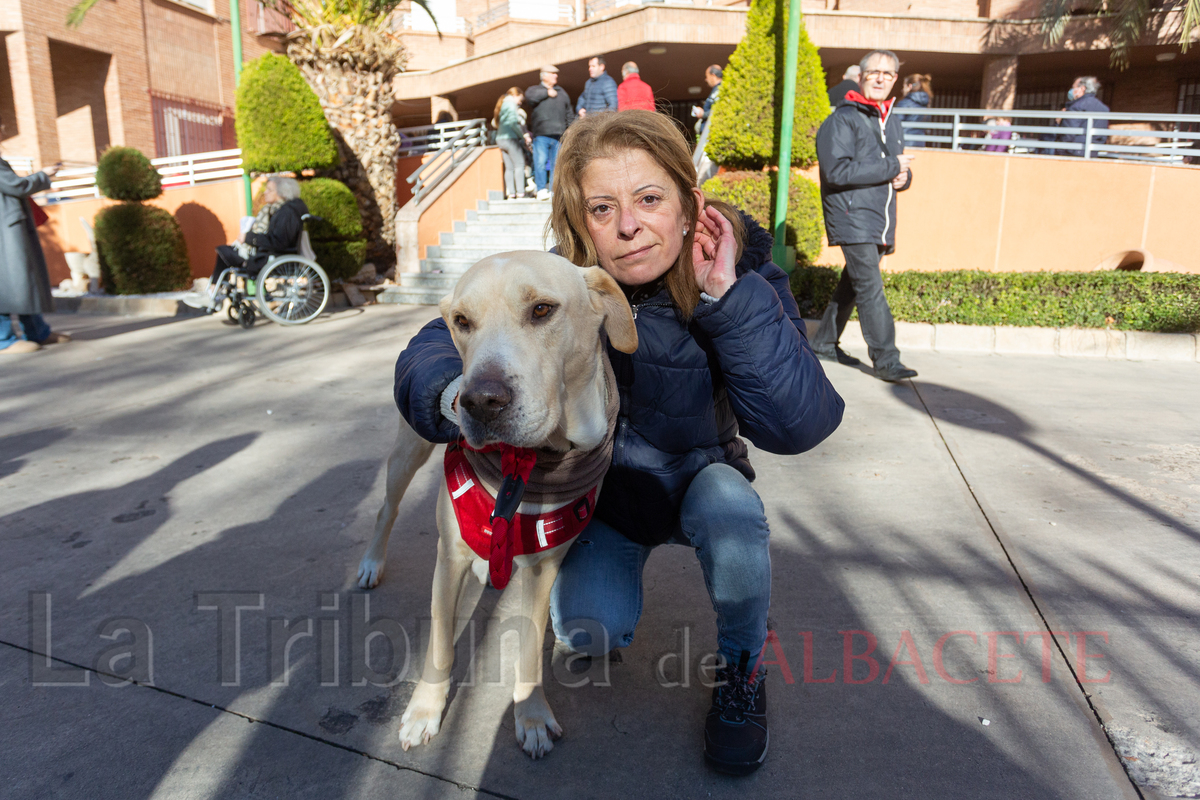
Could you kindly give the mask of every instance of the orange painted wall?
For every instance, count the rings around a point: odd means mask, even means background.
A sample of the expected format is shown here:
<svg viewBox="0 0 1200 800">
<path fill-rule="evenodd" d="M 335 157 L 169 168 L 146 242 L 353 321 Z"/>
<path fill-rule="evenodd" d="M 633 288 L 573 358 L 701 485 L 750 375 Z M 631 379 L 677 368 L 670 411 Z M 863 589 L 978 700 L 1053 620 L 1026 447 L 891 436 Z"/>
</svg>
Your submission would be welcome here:
<svg viewBox="0 0 1200 800">
<path fill-rule="evenodd" d="M 426 258 L 426 248 L 431 245 L 439 245 L 441 232 L 452 232 L 454 221 L 465 221 L 467 210 L 476 210 L 478 201 L 487 198 L 489 190 L 503 192 L 502 157 L 498 147 L 492 146 L 486 148 L 477 160 L 469 166 L 463 174 L 425 210 L 421 214 L 418 225 L 418 258 Z"/>
<path fill-rule="evenodd" d="M 193 277 L 210 277 L 215 259 L 215 247 L 237 239 L 244 204 L 241 179 L 166 190 L 160 197 L 147 202 L 171 212 L 183 230 Z M 56 286 L 70 276 L 63 252 L 87 252 L 91 249 L 79 217 L 92 221 L 99 210 L 115 202 L 104 198 L 62 202 L 43 206 L 50 219 L 38 231 L 46 258 L 52 285 Z"/>
<path fill-rule="evenodd" d="M 885 270 L 1088 271 L 1114 253 L 1141 248 L 1190 272 L 1200 273 L 1200 258 L 1190 236 L 1194 222 L 1189 218 L 1200 194 L 1200 169 L 1080 158 L 1044 158 L 915 149 L 913 186 L 898 197 L 896 252 L 884 260 Z M 839 248 L 824 248 L 819 264 L 844 264 Z"/>
</svg>

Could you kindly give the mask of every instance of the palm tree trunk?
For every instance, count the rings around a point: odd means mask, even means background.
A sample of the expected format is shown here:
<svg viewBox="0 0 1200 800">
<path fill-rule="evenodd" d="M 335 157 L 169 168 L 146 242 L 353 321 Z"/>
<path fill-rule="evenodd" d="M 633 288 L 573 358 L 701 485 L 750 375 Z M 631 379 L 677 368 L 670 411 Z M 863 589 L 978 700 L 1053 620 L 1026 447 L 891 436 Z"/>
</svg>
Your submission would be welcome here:
<svg viewBox="0 0 1200 800">
<path fill-rule="evenodd" d="M 354 58 L 327 48 L 312 49 L 308 38 L 302 34 L 288 45 L 288 57 L 298 66 L 317 95 L 338 144 L 341 165 L 325 172 L 326 176 L 342 181 L 352 190 L 358 203 L 368 244 L 367 257 L 382 272 L 395 263 L 396 163 L 399 135 L 390 113 L 394 100 L 391 78 L 404 67 L 404 51 L 398 47 L 388 54 L 377 49 L 367 58 L 360 50 Z"/>
</svg>

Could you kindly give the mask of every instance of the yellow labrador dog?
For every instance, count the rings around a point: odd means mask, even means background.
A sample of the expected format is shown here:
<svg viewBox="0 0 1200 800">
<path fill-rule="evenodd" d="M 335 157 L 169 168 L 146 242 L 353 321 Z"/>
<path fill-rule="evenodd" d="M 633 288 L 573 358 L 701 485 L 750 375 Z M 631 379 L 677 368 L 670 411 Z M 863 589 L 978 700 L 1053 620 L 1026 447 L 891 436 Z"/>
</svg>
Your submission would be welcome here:
<svg viewBox="0 0 1200 800">
<path fill-rule="evenodd" d="M 616 349 L 631 354 L 638 345 L 631 309 L 617 283 L 599 267 L 580 269 L 557 255 L 541 252 L 510 252 L 486 258 L 469 269 L 439 306 L 464 365 L 455 409 L 465 442 L 473 450 L 497 443 L 544 452 L 593 451 L 610 437 L 606 409 L 613 409 L 615 387 L 607 387 L 608 368 L 602 330 Z M 402 717 L 399 738 L 404 749 L 428 742 L 439 730 L 449 690 L 460 591 L 468 571 L 487 583 L 489 563 L 465 542 L 445 479 L 437 500 L 438 547 L 433 582 L 430 639 L 423 674 Z M 551 588 L 572 539 L 540 552 L 512 557 L 511 564 L 523 570 L 520 582 L 522 630 L 514 696 L 517 740 L 533 759 L 548 753 L 562 731 L 546 701 L 542 684 L 543 645 Z M 387 495 L 377 518 L 375 535 L 360 563 L 358 579 L 362 588 L 374 588 L 382 577 L 388 540 L 402 497 L 417 469 L 427 461 L 435 446 L 419 437 L 401 418 L 399 434 L 387 464 Z M 522 502 L 516 513 L 535 516 L 565 505 Z M 501 488 L 481 474 L 480 481 L 492 499 Z M 458 486 L 456 498 L 468 481 Z"/>
</svg>

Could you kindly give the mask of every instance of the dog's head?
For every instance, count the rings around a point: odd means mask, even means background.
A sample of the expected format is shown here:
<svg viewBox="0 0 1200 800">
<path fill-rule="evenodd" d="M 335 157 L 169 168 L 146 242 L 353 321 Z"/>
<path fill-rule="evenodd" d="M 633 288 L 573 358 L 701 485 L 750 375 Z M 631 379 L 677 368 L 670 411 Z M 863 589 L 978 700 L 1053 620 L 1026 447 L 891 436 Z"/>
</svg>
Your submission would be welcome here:
<svg viewBox="0 0 1200 800">
<path fill-rule="evenodd" d="M 463 361 L 464 374 L 458 401 L 459 428 L 472 448 L 501 441 L 515 446 L 590 449 L 598 445 L 606 432 L 603 391 L 596 397 L 597 373 L 603 356 L 601 330 L 606 332 L 614 348 L 631 354 L 637 348 L 637 334 L 630 308 L 618 284 L 599 267 L 581 269 L 560 256 L 538 251 L 517 251 L 490 256 L 471 267 L 439 306 Z"/>
</svg>

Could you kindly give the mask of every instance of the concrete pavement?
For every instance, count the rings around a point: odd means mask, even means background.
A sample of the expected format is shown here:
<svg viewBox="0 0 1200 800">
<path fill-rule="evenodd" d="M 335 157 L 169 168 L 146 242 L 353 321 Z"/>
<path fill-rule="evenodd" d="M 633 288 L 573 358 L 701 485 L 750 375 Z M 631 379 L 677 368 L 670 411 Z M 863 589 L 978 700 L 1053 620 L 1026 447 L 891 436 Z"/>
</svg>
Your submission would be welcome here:
<svg viewBox="0 0 1200 800">
<path fill-rule="evenodd" d="M 611 662 L 575 675 L 547 650 L 547 695 L 566 733 L 546 759 L 531 763 L 515 745 L 511 707 L 513 598 L 472 585 L 480 604 L 460 635 L 456 680 L 442 732 L 429 746 L 402 752 L 395 733 L 422 658 L 435 546 L 436 463 L 420 471 L 402 508 L 384 582 L 370 594 L 355 590 L 354 575 L 383 493 L 382 466 L 398 423 L 390 389 L 395 356 L 435 309 L 377 306 L 333 313 L 298 329 L 261 324 L 247 333 L 217 318 L 139 321 L 66 315 L 51 318 L 77 341 L 0 362 L 0 703 L 0 759 L 11 796 L 117 798 L 573 796 L 698 797 L 1127 798 L 1200 794 L 1196 752 L 1200 747 L 1200 513 L 1200 433 L 1194 420 L 1200 375 L 1197 364 L 909 351 L 904 360 L 922 373 L 913 383 L 886 385 L 853 368 L 826 365 L 848 405 L 844 424 L 821 448 L 799 457 L 752 455 L 773 533 L 773 645 L 770 650 L 771 755 L 759 773 L 741 780 L 714 775 L 702 763 L 700 732 L 709 698 L 701 665 L 716 636 L 713 616 L 695 556 L 679 546 L 658 549 L 646 567 L 645 611 L 634 643 Z"/>
</svg>

